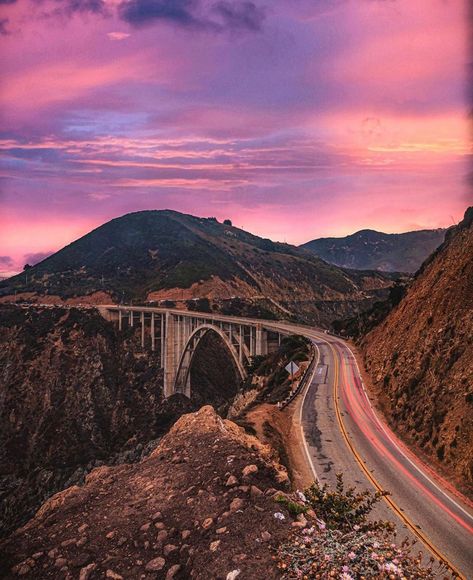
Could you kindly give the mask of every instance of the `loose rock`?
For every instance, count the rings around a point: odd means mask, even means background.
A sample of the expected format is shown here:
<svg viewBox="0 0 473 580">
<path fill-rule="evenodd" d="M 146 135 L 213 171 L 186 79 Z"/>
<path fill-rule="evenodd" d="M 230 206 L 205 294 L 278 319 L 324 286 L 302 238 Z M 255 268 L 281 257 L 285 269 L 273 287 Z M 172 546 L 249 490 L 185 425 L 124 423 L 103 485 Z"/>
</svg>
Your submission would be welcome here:
<svg viewBox="0 0 473 580">
<path fill-rule="evenodd" d="M 110 569 L 107 569 L 105 577 L 114 580 L 123 580 L 123 577 L 119 574 Z"/>
<path fill-rule="evenodd" d="M 170 580 L 178 573 L 181 568 L 182 567 L 178 564 L 175 564 L 169 569 L 166 575 L 166 580 Z"/>
<path fill-rule="evenodd" d="M 96 569 L 96 563 L 92 563 L 84 567 L 80 570 L 79 576 L 79 580 L 88 580 L 93 571 Z"/>
<path fill-rule="evenodd" d="M 256 465 L 252 464 L 251 464 L 247 466 L 242 470 L 242 473 L 245 478 L 246 477 L 258 472 L 258 468 Z"/>
<path fill-rule="evenodd" d="M 227 480 L 225 484 L 228 487 L 234 486 L 238 484 L 238 480 L 237 479 L 234 475 L 230 475 Z"/>
<path fill-rule="evenodd" d="M 152 560 L 151 560 L 146 564 L 145 569 L 152 572 L 155 571 L 160 571 L 165 565 L 165 559 L 161 557 L 158 557 Z"/>
<path fill-rule="evenodd" d="M 171 553 L 177 550 L 179 548 L 175 545 L 171 544 L 166 544 L 168 545 L 164 546 L 163 551 L 164 555 L 167 556 Z"/>
<path fill-rule="evenodd" d="M 207 529 L 211 527 L 213 523 L 213 519 L 211 518 L 207 518 L 203 521 L 202 526 L 205 529 Z"/>
<path fill-rule="evenodd" d="M 230 505 L 230 512 L 235 512 L 241 509 L 242 509 L 245 504 L 244 500 L 240 498 L 237 498 L 233 499 Z"/>
</svg>

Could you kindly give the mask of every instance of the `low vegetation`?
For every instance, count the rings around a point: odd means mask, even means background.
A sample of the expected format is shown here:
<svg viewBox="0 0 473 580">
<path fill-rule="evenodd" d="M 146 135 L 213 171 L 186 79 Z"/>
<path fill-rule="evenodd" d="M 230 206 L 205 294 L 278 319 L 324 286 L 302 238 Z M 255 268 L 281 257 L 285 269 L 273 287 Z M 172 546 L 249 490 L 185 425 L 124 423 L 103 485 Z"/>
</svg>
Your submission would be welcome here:
<svg viewBox="0 0 473 580">
<path fill-rule="evenodd" d="M 390 522 L 374 521 L 369 518 L 372 508 L 381 498 L 383 494 L 366 491 L 358 492 L 353 488 L 345 489 L 342 475 L 338 475 L 336 489 L 331 491 L 328 486 L 315 483 L 300 496 L 300 505 L 297 512 L 313 510 L 317 516 L 316 525 L 306 526 L 294 533 L 290 540 L 278 548 L 278 566 L 284 579 L 308 579 L 337 578 L 341 580 L 352 580 L 356 578 L 425 579 L 448 573 L 444 564 L 436 564 L 432 559 L 428 565 L 423 565 L 421 555 L 414 555 L 414 545 L 406 539 L 399 546 L 394 542 L 395 536 L 393 526 Z M 291 508 L 286 506 L 291 513 Z"/>
</svg>

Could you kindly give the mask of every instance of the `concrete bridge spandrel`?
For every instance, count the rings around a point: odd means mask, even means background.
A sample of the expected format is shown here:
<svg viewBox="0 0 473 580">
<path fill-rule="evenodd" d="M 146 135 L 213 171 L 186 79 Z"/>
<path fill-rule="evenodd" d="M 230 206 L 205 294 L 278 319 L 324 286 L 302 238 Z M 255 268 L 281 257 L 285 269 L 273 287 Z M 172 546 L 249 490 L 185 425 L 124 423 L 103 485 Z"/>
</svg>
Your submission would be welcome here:
<svg viewBox="0 0 473 580">
<path fill-rule="evenodd" d="M 217 333 L 233 360 L 242 380 L 246 379 L 248 366 L 253 356 L 264 355 L 276 349 L 281 341 L 281 336 L 292 334 L 290 329 L 278 328 L 273 322 L 205 313 L 148 307 L 107 305 L 97 307 L 105 318 L 117 324 L 120 330 L 129 327 L 139 327 L 142 347 L 160 353 L 161 366 L 164 370 L 164 396 L 168 397 L 177 392 L 183 393 L 190 397 L 190 370 L 196 349 L 201 339 L 209 332 Z"/>
</svg>

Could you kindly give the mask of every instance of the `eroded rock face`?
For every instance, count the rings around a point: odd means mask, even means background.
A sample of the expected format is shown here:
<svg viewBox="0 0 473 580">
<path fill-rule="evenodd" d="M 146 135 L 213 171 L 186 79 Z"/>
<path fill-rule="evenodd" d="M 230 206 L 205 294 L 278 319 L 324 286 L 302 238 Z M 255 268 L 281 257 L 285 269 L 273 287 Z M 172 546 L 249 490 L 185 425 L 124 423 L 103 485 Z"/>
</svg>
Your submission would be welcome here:
<svg viewBox="0 0 473 580">
<path fill-rule="evenodd" d="M 411 442 L 462 479 L 472 489 L 473 477 L 473 208 L 470 208 L 459 226 L 447 232 L 446 241 L 422 268 L 402 301 L 380 325 L 365 338 L 363 345 L 367 367 L 383 402 L 386 415 L 395 429 Z"/>
<path fill-rule="evenodd" d="M 147 572 L 157 574 L 157 578 L 225 578 L 237 568 L 243 578 L 279 578 L 271 549 L 286 537 L 292 521 L 290 514 L 272 499 L 276 491 L 286 489 L 277 479 L 284 469 L 276 462 L 273 451 L 230 421 L 221 419 L 209 405 L 196 413 L 185 415 L 178 420 L 150 456 L 138 463 L 97 469 L 88 475 L 85 485 L 61 492 L 47 501 L 34 518 L 0 545 L 0 577 L 13 578 L 20 574 L 27 578 L 138 578 Z M 248 482 L 263 492 L 256 495 L 250 493 L 250 487 L 229 487 L 225 484 L 231 476 L 238 477 L 247 471 Z M 273 512 L 283 510 L 284 518 L 276 519 Z"/>
<path fill-rule="evenodd" d="M 162 374 L 157 354 L 150 351 L 143 352 L 131 331 L 120 333 L 94 310 L 30 308 L 2 305 L 0 309 L 0 452 L 1 533 L 5 533 L 21 523 L 51 494 L 73 483 L 79 483 L 90 469 L 105 461 L 136 461 L 145 453 L 147 444 L 161 436 L 179 415 L 193 408 L 189 401 L 181 397 L 163 401 L 162 388 Z"/>
</svg>

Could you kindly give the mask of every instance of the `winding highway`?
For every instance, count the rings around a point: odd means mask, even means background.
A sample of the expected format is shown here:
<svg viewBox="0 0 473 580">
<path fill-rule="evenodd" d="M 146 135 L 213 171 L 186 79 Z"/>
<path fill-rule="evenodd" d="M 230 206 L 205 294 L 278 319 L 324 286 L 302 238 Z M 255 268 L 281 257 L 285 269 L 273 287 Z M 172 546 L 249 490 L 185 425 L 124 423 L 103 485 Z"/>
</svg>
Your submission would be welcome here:
<svg viewBox="0 0 473 580">
<path fill-rule="evenodd" d="M 364 387 L 355 357 L 345 342 L 325 333 L 298 326 L 297 331 L 311 339 L 317 349 L 318 363 L 300 401 L 302 428 L 307 456 L 313 470 L 321 482 L 335 483 L 336 472 L 343 472 L 346 483 L 365 488 L 371 486 L 378 490 L 386 490 L 391 493 L 376 508 L 375 516 L 396 522 L 399 536 L 415 537 L 424 554 L 446 562 L 452 572 L 465 579 L 473 579 L 473 513 L 472 504 L 416 457 L 381 420 L 373 408 Z"/>
<path fill-rule="evenodd" d="M 405 536 L 416 540 L 425 560 L 431 556 L 446 563 L 452 573 L 461 578 L 473 580 L 473 503 L 464 497 L 410 451 L 378 416 L 367 395 L 356 360 L 347 343 L 336 337 L 316 329 L 280 321 L 266 321 L 202 313 L 190 313 L 186 315 L 200 317 L 207 326 L 214 325 L 217 333 L 223 334 L 223 323 L 236 325 L 246 324 L 278 331 L 282 334 L 302 334 L 313 342 L 317 355 L 316 364 L 310 366 L 311 374 L 302 392 L 296 399 L 295 423 L 300 424 L 301 439 L 306 457 L 314 478 L 333 485 L 336 481 L 336 473 L 342 472 L 347 485 L 363 489 L 371 487 L 377 490 L 390 492 L 374 509 L 374 518 L 394 521 L 401 541 Z M 163 310 L 141 307 L 122 307 L 131 310 L 164 312 Z M 183 317 L 182 311 L 168 310 L 172 314 Z M 144 344 L 144 317 L 142 317 L 142 343 Z"/>
</svg>

